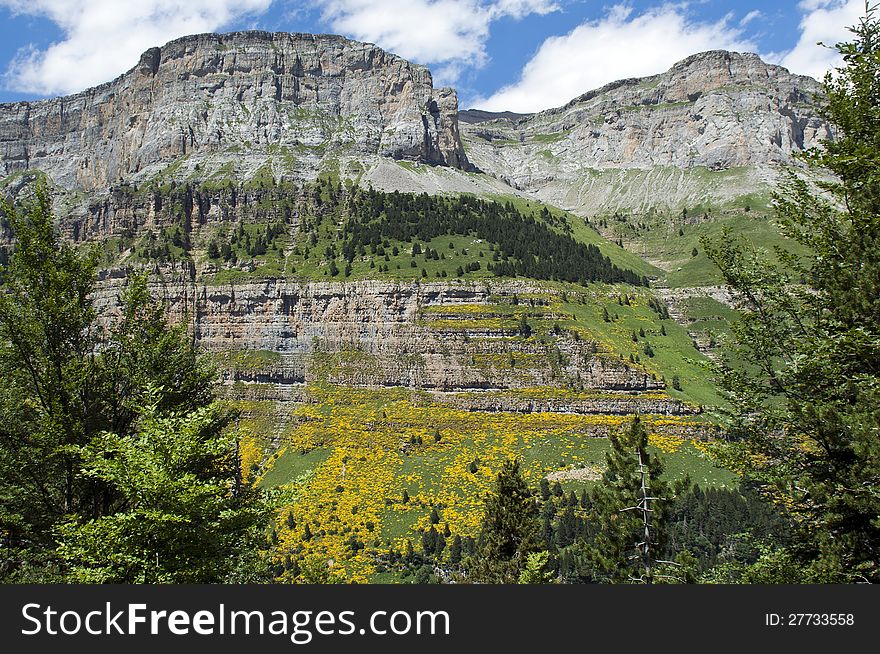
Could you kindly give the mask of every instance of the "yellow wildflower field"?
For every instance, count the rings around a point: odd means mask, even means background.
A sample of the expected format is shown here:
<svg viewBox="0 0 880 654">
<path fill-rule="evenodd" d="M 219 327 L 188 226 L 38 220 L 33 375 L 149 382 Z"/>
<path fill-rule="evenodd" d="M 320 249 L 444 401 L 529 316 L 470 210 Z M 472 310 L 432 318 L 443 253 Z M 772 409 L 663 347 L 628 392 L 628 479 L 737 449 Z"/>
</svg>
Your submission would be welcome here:
<svg viewBox="0 0 880 654">
<path fill-rule="evenodd" d="M 327 561 L 338 575 L 355 582 L 367 582 L 374 571 L 375 555 L 393 548 L 404 549 L 408 539 L 417 549 L 421 530 L 429 527 L 432 508 L 439 514 L 441 527 L 461 536 L 477 536 L 483 500 L 503 461 L 512 457 L 522 458 L 525 478 L 534 486 L 551 471 L 600 464 L 607 445 L 607 433 L 629 419 L 625 416 L 548 413 L 477 412 L 453 408 L 429 399 L 426 394 L 399 389 L 367 390 L 321 384 L 309 389 L 314 402 L 298 406 L 293 427 L 284 440 L 285 457 L 325 448 L 329 454 L 315 466 L 296 502 L 280 510 L 276 527 L 279 540 L 278 555 Z M 697 423 L 667 416 L 642 416 L 651 431 L 652 444 L 667 453 L 677 451 L 684 440 L 673 433 L 694 428 Z"/>
</svg>

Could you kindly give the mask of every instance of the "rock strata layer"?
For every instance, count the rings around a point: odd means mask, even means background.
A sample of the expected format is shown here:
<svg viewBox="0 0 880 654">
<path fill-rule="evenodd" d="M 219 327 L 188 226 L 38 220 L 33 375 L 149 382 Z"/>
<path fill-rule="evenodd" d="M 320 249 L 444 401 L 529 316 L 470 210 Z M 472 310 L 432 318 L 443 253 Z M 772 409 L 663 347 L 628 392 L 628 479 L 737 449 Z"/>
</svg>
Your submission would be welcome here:
<svg viewBox="0 0 880 654">
<path fill-rule="evenodd" d="M 757 55 L 714 50 L 688 57 L 664 73 L 647 78 L 621 80 L 582 95 L 562 107 L 526 116 L 465 112 L 461 123 L 470 158 L 476 166 L 543 200 L 586 214 L 623 207 L 643 208 L 714 199 L 726 200 L 758 190 L 773 178 L 772 168 L 793 163 L 795 154 L 833 136 L 830 126 L 817 112 L 817 99 L 822 87 L 814 79 L 792 74 L 782 67 L 766 64 Z M 732 171 L 726 175 L 712 175 L 712 171 Z"/>
<path fill-rule="evenodd" d="M 371 45 L 336 36 L 261 32 L 243 32 L 220 35 L 208 34 L 185 37 L 146 51 L 136 66 L 116 80 L 74 95 L 47 100 L 0 105 L 0 175 L 7 176 L 22 170 L 40 169 L 62 188 L 90 193 L 101 192 L 116 184 L 182 173 L 207 177 L 225 168 L 246 175 L 269 163 L 272 173 L 311 178 L 343 156 L 379 156 L 468 169 L 469 163 L 459 140 L 456 91 L 449 89 L 434 90 L 430 71 Z"/>
<path fill-rule="evenodd" d="M 441 282 L 419 283 L 368 281 L 344 282 L 289 282 L 274 280 L 219 286 L 195 282 L 185 273 L 155 284 L 154 292 L 165 299 L 173 319 L 191 321 L 197 342 L 213 352 L 252 353 L 258 357 L 256 365 L 229 366 L 224 375 L 228 382 L 291 386 L 320 381 L 349 386 L 374 387 L 398 386 L 442 392 L 505 390 L 553 386 L 629 393 L 661 390 L 664 385 L 642 369 L 597 348 L 596 344 L 562 333 L 553 339 L 515 338 L 515 330 L 498 327 L 449 326 L 449 321 L 431 324 L 441 307 L 485 309 L 493 297 L 534 292 L 539 288 L 529 282 Z M 640 403 L 637 397 L 625 395 L 571 403 L 561 399 L 539 399 L 515 408 L 508 399 L 477 394 L 466 406 L 482 410 L 553 411 L 602 412 L 629 412 Z M 109 274 L 100 281 L 95 301 L 102 316 L 113 316 L 124 276 Z M 680 413 L 687 411 L 676 401 L 654 398 L 651 412 Z"/>
</svg>

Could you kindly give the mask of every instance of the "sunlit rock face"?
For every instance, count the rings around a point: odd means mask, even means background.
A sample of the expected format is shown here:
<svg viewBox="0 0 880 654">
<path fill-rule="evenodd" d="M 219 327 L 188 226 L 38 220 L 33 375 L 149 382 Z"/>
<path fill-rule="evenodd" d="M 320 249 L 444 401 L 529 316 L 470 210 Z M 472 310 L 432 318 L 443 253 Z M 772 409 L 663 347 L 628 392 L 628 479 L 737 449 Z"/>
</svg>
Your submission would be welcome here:
<svg viewBox="0 0 880 654">
<path fill-rule="evenodd" d="M 430 71 L 371 45 L 329 35 L 245 32 L 220 35 L 208 34 L 185 37 L 145 52 L 137 66 L 113 81 L 71 96 L 42 101 L 0 104 L 0 177 L 24 170 L 41 170 L 63 189 L 94 193 L 121 183 L 139 183 L 159 176 L 208 178 L 221 172 L 247 177 L 266 164 L 274 175 L 313 180 L 328 165 L 337 165 L 340 157 L 378 156 L 467 169 L 469 165 L 458 136 L 457 97 L 452 89 L 434 90 Z"/>
</svg>

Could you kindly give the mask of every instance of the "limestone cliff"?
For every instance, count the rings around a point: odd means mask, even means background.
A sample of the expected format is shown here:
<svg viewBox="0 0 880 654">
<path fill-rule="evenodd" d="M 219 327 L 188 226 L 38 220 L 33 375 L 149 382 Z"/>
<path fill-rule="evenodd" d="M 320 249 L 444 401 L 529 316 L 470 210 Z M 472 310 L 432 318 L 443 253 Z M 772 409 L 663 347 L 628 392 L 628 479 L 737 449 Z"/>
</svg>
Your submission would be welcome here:
<svg viewBox="0 0 880 654">
<path fill-rule="evenodd" d="M 358 386 L 400 386 L 449 395 L 463 406 L 477 410 L 682 413 L 693 409 L 665 395 L 662 375 L 603 343 L 598 331 L 566 329 L 576 318 L 540 308 L 499 312 L 512 296 L 553 296 L 559 289 L 513 281 L 320 281 L 320 272 L 298 279 L 291 260 L 298 246 L 317 248 L 317 218 L 329 218 L 319 186 L 303 184 L 324 172 L 388 190 L 530 196 L 581 213 L 721 200 L 754 192 L 799 150 L 816 145 L 832 133 L 815 111 L 816 82 L 763 63 L 756 56 L 716 51 L 691 57 L 660 76 L 618 82 L 581 96 L 564 107 L 534 115 L 465 113 L 460 130 L 455 91 L 433 89 L 430 72 L 373 46 L 334 36 L 249 32 L 186 37 L 146 52 L 137 67 L 113 81 L 67 98 L 0 105 L 0 175 L 14 176 L 1 191 L 14 193 L 30 179 L 16 172 L 42 170 L 60 190 L 56 205 L 63 234 L 74 241 L 103 241 L 106 266 L 96 300 L 103 315 L 110 313 L 129 266 L 150 266 L 159 289 L 177 318 L 191 320 L 194 337 L 208 349 L 250 363 L 227 366 L 226 381 L 292 399 L 303 384 L 318 381 Z M 276 268 L 261 274 L 253 257 L 227 260 L 208 253 L 237 226 L 271 223 L 285 234 L 271 251 Z M 515 321 L 524 315 L 541 328 L 538 336 L 521 337 Z M 533 388 L 564 389 L 583 396 L 528 396 Z M 155 241 L 181 247 L 160 257 L 150 245 Z M 345 223 L 338 223 L 321 246 L 338 243 Z M 472 167 L 461 140 L 485 175 L 465 175 Z M 0 246 L 12 236 L 0 222 Z"/>
<path fill-rule="evenodd" d="M 222 172 L 247 179 L 269 163 L 268 173 L 312 180 L 325 166 L 335 165 L 339 157 L 388 157 L 468 169 L 468 163 L 458 136 L 456 93 L 450 89 L 434 90 L 430 71 L 369 44 L 356 42 L 338 36 L 257 32 L 243 32 L 220 35 L 208 34 L 185 37 L 144 52 L 138 65 L 115 80 L 68 97 L 0 105 L 0 177 L 28 169 L 40 169 L 64 189 L 96 193 L 122 182 L 139 182 L 159 176 L 209 178 Z"/>
<path fill-rule="evenodd" d="M 481 169 L 538 198 L 586 214 L 629 207 L 637 209 L 712 199 L 722 201 L 759 190 L 774 178 L 774 169 L 793 162 L 793 155 L 832 136 L 830 126 L 817 114 L 818 83 L 812 78 L 790 74 L 785 68 L 764 63 L 757 55 L 714 51 L 690 56 L 662 74 L 647 78 L 622 80 L 584 94 L 560 108 L 525 116 L 464 112 L 463 131 L 471 161 Z"/>
<path fill-rule="evenodd" d="M 528 281 L 440 282 L 365 281 L 343 282 L 299 282 L 272 280 L 220 285 L 195 281 L 187 268 L 164 268 L 154 279 L 154 292 L 165 299 L 173 319 L 190 321 L 197 341 L 212 352 L 232 354 L 224 373 L 227 381 L 259 385 L 262 394 L 269 388 L 271 399 L 290 399 L 303 384 L 319 381 L 358 387 L 400 386 L 446 394 L 455 405 L 474 410 L 571 411 L 586 413 L 626 413 L 634 411 L 679 414 L 695 410 L 661 393 L 643 395 L 647 391 L 661 391 L 665 385 L 641 366 L 630 364 L 594 343 L 565 332 L 527 339 L 516 338 L 517 329 L 498 320 L 497 303 L 515 296 L 549 292 L 547 288 Z M 105 271 L 96 294 L 96 304 L 102 316 L 112 315 L 126 270 Z M 547 398 L 495 395 L 491 392 L 549 387 L 606 392 L 600 396 Z M 536 306 L 528 310 L 535 327 L 562 318 Z"/>
</svg>

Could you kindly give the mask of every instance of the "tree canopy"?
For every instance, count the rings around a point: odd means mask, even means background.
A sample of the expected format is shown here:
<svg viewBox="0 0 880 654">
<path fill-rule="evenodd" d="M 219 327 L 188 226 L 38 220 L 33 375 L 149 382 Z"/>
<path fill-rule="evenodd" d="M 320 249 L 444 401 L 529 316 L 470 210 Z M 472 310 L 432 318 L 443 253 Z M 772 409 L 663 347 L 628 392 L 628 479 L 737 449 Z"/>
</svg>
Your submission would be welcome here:
<svg viewBox="0 0 880 654">
<path fill-rule="evenodd" d="M 852 29 L 854 40 L 837 45 L 845 64 L 824 80 L 824 115 L 836 127 L 835 139 L 806 154 L 805 160 L 818 179 L 794 172 L 776 196 L 777 212 L 784 233 L 809 251 L 804 258 L 780 250 L 778 267 L 759 261 L 747 247 L 737 242 L 704 243 L 707 253 L 718 265 L 739 300 L 743 318 L 734 327 L 737 351 L 746 366 L 725 368 L 722 381 L 737 409 L 731 417 L 734 443 L 728 450 L 728 462 L 757 483 L 771 500 L 789 510 L 798 537 L 789 552 L 801 565 L 787 567 L 803 575 L 789 580 L 841 582 L 880 581 L 880 317 L 880 61 L 880 25 L 875 8 L 867 7 L 865 16 Z"/>
<path fill-rule="evenodd" d="M 237 549 L 260 521 L 259 495 L 241 489 L 235 435 L 226 428 L 233 414 L 212 400 L 213 367 L 187 336 L 185 325 L 169 326 L 164 307 L 151 296 L 146 275 L 132 274 L 119 300 L 119 316 L 108 325 L 98 320 L 92 301 L 95 284 L 96 256 L 63 240 L 54 229 L 49 192 L 39 183 L 31 200 L 18 208 L 6 203 L 1 207 L 16 241 L 0 289 L 0 495 L 0 578 L 15 581 L 77 578 L 93 581 L 220 581 Z"/>
</svg>

